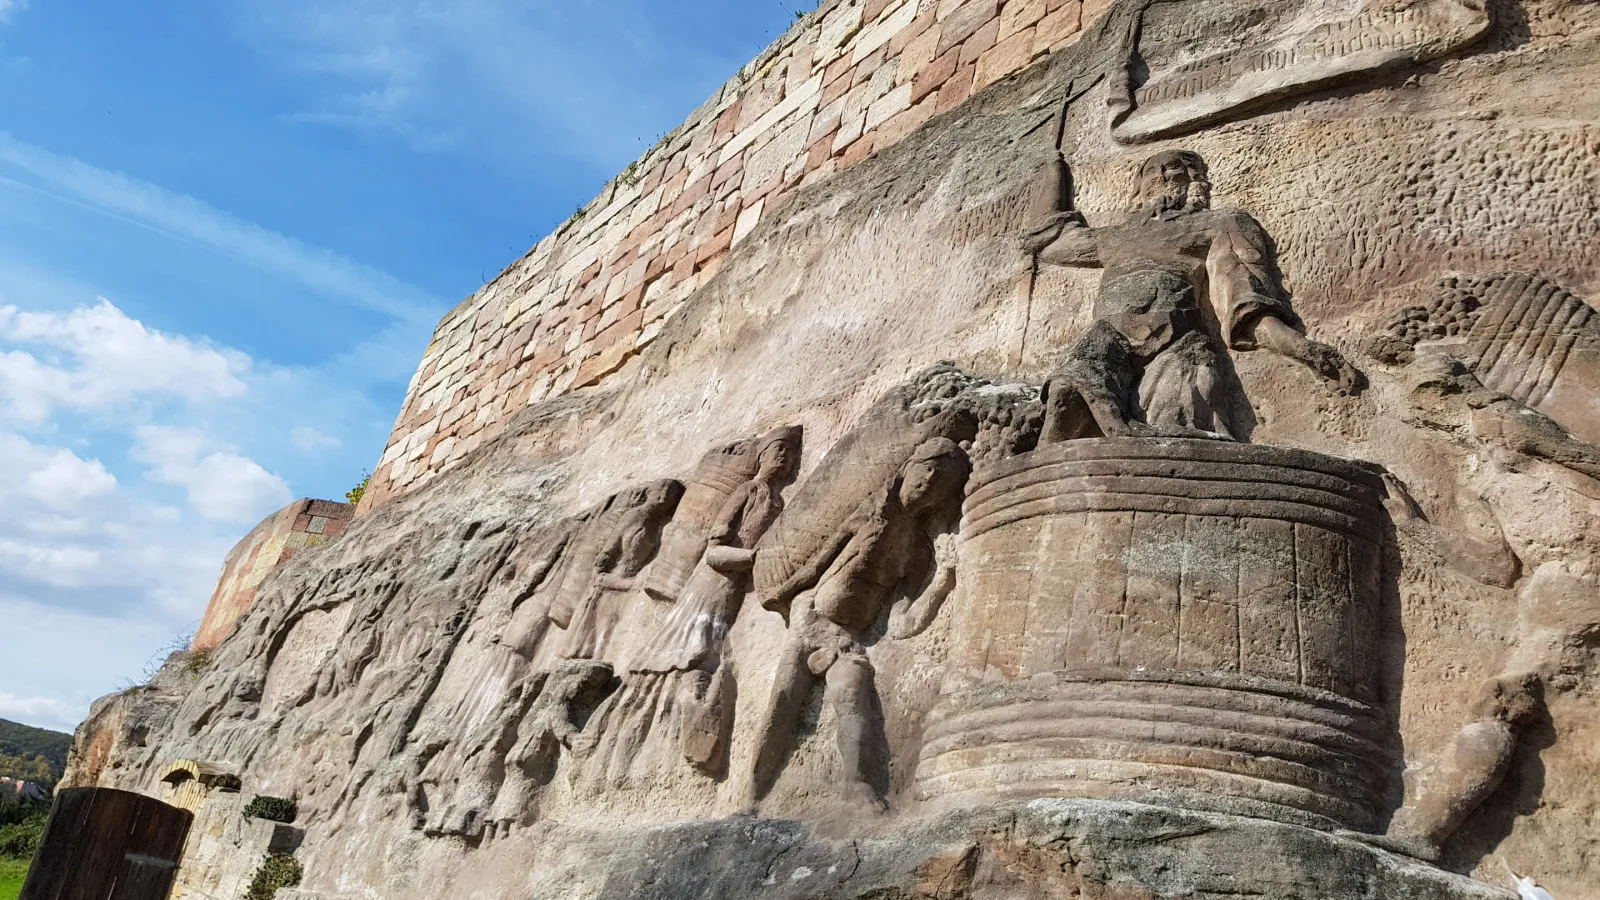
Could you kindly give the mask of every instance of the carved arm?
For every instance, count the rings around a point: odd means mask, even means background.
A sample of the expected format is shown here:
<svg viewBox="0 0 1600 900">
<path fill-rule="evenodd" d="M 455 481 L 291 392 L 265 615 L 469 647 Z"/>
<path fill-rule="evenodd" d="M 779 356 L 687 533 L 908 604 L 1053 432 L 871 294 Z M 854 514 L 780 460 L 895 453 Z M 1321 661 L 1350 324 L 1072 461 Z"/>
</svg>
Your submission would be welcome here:
<svg viewBox="0 0 1600 900">
<path fill-rule="evenodd" d="M 786 611 L 794 598 L 804 591 L 816 585 L 855 535 L 854 529 L 846 525 L 837 531 L 827 543 L 769 597 L 762 600 L 763 607 L 775 611 Z"/>
<path fill-rule="evenodd" d="M 890 639 L 899 640 L 908 639 L 921 634 L 932 624 L 956 584 L 956 561 L 954 557 L 953 536 L 942 535 L 936 543 L 936 571 L 930 583 L 915 600 L 904 598 L 896 602 L 891 610 L 886 634 Z"/>
<path fill-rule="evenodd" d="M 1038 258 L 1041 263 L 1069 267 L 1098 267 L 1102 265 L 1099 242 L 1099 229 L 1089 228 L 1080 214 L 1076 212 L 1059 213 L 1058 235 L 1039 250 Z"/>
<path fill-rule="evenodd" d="M 725 575 L 735 575 L 749 572 L 754 568 L 755 550 L 711 542 L 707 547 L 704 554 L 705 561 L 710 568 Z"/>
</svg>

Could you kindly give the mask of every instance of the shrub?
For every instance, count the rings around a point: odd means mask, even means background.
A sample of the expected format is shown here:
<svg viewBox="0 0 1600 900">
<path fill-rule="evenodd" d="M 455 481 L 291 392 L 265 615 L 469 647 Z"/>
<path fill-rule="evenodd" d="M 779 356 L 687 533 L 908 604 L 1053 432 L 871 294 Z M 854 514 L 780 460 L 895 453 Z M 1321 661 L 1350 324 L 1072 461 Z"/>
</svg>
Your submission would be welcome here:
<svg viewBox="0 0 1600 900">
<path fill-rule="evenodd" d="M 243 813 L 246 818 L 257 818 L 286 823 L 293 823 L 298 813 L 296 802 L 292 799 L 258 795 L 249 802 L 244 809 Z"/>
<path fill-rule="evenodd" d="M 346 501 L 353 506 L 359 505 L 365 491 L 370 484 L 371 473 L 364 473 L 362 479 L 356 486 L 346 493 Z"/>
<path fill-rule="evenodd" d="M 9 824 L 0 825 L 0 858 L 9 858 L 26 861 L 31 859 L 43 833 L 48 815 L 47 810 L 38 810 L 23 820 Z"/>
<path fill-rule="evenodd" d="M 184 660 L 182 668 L 185 673 L 197 678 L 211 663 L 211 652 L 207 650 L 192 651 Z"/>
<path fill-rule="evenodd" d="M 272 900 L 279 888 L 296 886 L 300 884 L 303 876 L 303 867 L 291 854 L 274 854 L 265 857 L 255 873 L 246 894 L 246 900 Z"/>
</svg>

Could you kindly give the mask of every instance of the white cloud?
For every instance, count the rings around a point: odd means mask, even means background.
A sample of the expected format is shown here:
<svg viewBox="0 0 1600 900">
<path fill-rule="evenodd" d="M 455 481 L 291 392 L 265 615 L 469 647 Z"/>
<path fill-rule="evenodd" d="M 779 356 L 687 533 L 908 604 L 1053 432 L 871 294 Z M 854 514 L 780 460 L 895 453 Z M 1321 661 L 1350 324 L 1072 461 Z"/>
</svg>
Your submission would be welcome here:
<svg viewBox="0 0 1600 900">
<path fill-rule="evenodd" d="M 28 8 L 28 0 L 0 0 L 0 22 L 4 22 L 14 13 L 22 10 Z"/>
<path fill-rule="evenodd" d="M 291 443 L 298 449 L 306 453 L 310 453 L 339 448 L 342 442 L 337 438 L 327 434 L 315 428 L 306 426 L 296 426 L 291 431 L 290 435 Z"/>
<path fill-rule="evenodd" d="M 75 705 L 54 698 L 36 697 L 23 697 L 0 691 L 0 717 L 22 722 L 38 727 L 49 728 L 70 733 L 75 730 L 76 724 L 83 716 L 84 711 Z M 0 15 L 4 15 L 4 7 L 0 5 Z"/>
<path fill-rule="evenodd" d="M 29 582 L 67 602 L 116 607 L 138 599 L 143 593 L 94 595 L 92 591 L 145 585 L 178 572 L 193 572 L 193 564 L 179 562 L 181 542 L 191 537 L 203 539 L 204 531 L 184 526 L 180 511 L 140 500 L 119 489 L 117 481 L 99 459 L 84 459 L 67 448 L 37 444 L 13 432 L 0 431 L 0 469 L 8 476 L 0 480 L 0 508 L 8 512 L 0 521 L 0 582 L 13 588 Z"/>
<path fill-rule="evenodd" d="M 216 445 L 199 429 L 144 425 L 138 429 L 132 457 L 151 466 L 149 477 L 158 483 L 181 487 L 186 490 L 189 505 L 207 519 L 223 522 L 253 523 L 294 498 L 286 482 L 249 458 L 238 454 L 232 447 Z"/>
<path fill-rule="evenodd" d="M 66 448 L 38 448 L 13 435 L 0 434 L 0 458 L 6 461 L 6 471 L 26 474 L 19 482 L 24 493 L 44 506 L 53 509 L 72 509 L 92 499 L 109 494 L 116 489 L 116 480 L 99 460 L 84 460 Z"/>
<path fill-rule="evenodd" d="M 32 421 L 47 419 L 56 407 L 81 410 L 102 410 L 130 402 L 139 395 L 162 394 L 193 401 L 242 396 L 247 390 L 241 377 L 249 372 L 251 362 L 246 355 L 150 330 L 102 298 L 94 307 L 83 307 L 64 313 L 22 311 L 13 306 L 0 306 L 0 342 L 34 348 L 0 352 L 0 394 L 14 417 Z"/>
<path fill-rule="evenodd" d="M 144 283 L 118 284 L 118 260 L 100 257 L 90 270 L 53 265 L 23 242 L 0 258 L 0 536 L 0 621 L 11 626 L 12 639 L 0 643 L 0 716 L 66 729 L 123 679 L 137 679 L 154 650 L 199 622 L 228 550 L 263 516 L 294 498 L 289 481 L 346 485 L 379 453 L 394 411 L 373 397 L 410 373 L 441 306 L 438 299 L 383 273 L 224 213 L 200 201 L 19 142 L 0 133 L 0 182 L 23 190 L 20 208 L 74 212 L 69 218 L 124 236 L 128 225 L 187 244 L 177 256 L 215 258 L 200 294 L 140 299 L 176 313 L 203 303 L 213 308 L 237 301 L 228 279 L 249 279 L 304 298 L 306 306 L 337 305 L 380 314 L 342 317 L 365 322 L 362 341 L 317 364 L 283 365 L 250 356 L 197 335 L 160 332 L 102 298 L 140 290 Z M 20 212 L 9 225 L 27 229 L 30 220 Z M 141 246 L 171 246 L 164 238 Z"/>
</svg>

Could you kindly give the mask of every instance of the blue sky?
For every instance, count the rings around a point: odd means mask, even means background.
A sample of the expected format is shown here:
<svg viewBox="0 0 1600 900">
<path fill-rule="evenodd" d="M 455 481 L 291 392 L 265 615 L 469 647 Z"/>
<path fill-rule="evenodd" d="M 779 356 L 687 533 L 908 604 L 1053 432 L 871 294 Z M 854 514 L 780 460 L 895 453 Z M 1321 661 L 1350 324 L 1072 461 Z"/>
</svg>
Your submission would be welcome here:
<svg viewBox="0 0 1600 900">
<path fill-rule="evenodd" d="M 263 516 L 298 496 L 339 498 L 377 458 L 436 319 L 558 224 L 792 23 L 797 0 L 390 0 L 0 0 L 0 623 L 0 717 L 69 730 L 96 697 L 138 677 L 150 658 L 198 622 L 227 549 Z"/>
</svg>

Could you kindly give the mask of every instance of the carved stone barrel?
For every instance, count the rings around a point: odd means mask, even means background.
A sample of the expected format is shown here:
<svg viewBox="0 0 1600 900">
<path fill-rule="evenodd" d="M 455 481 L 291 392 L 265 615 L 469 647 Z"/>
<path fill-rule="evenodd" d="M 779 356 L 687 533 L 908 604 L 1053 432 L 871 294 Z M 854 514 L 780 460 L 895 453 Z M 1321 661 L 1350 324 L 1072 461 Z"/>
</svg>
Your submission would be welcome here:
<svg viewBox="0 0 1600 900">
<path fill-rule="evenodd" d="M 1388 720 L 1379 707 L 1385 530 L 1382 483 L 1373 468 L 1306 451 L 1213 441 L 1139 438 L 1073 441 L 1046 446 L 974 474 L 964 508 L 960 583 L 966 616 L 956 624 L 943 694 L 929 718 L 917 774 L 918 793 L 928 801 L 993 795 L 1124 798 L 1247 815 L 1320 827 L 1371 828 L 1392 764 Z"/>
</svg>

